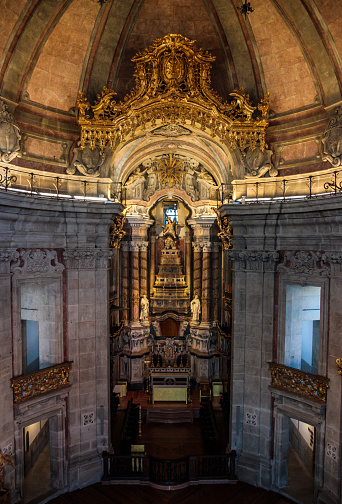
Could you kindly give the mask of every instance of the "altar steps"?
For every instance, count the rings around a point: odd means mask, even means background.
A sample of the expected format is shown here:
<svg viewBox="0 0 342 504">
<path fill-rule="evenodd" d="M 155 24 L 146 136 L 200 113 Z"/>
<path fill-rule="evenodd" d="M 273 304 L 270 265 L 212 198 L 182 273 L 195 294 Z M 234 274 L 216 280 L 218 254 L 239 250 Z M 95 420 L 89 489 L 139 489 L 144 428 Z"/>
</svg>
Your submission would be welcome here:
<svg viewBox="0 0 342 504">
<path fill-rule="evenodd" d="M 148 422 L 171 423 L 193 423 L 193 412 L 192 408 L 147 408 L 146 421 Z"/>
</svg>

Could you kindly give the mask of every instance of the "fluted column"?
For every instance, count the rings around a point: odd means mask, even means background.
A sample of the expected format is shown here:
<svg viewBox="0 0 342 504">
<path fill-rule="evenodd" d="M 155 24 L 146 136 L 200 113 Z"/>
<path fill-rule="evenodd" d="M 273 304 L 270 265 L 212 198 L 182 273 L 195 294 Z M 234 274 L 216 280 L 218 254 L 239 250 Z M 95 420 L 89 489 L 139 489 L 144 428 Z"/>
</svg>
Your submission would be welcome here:
<svg viewBox="0 0 342 504">
<path fill-rule="evenodd" d="M 129 309 L 130 308 L 129 303 L 129 246 L 127 242 L 123 242 L 121 245 L 121 267 L 122 265 L 121 272 L 121 305 L 123 309 L 122 315 L 122 319 L 128 320 L 130 318 Z"/>
<path fill-rule="evenodd" d="M 130 252 L 131 266 L 130 271 L 131 287 L 130 310 L 130 317 L 131 321 L 135 322 L 139 322 L 139 303 L 140 295 L 139 269 L 139 246 L 136 244 L 130 244 Z"/>
<path fill-rule="evenodd" d="M 147 295 L 147 260 L 148 242 L 144 242 L 146 243 L 141 243 L 139 244 L 140 254 L 140 296 Z"/>
<path fill-rule="evenodd" d="M 207 323 L 210 321 L 210 317 L 211 287 L 211 248 L 210 243 L 206 243 L 203 245 L 202 262 L 202 323 Z"/>
<path fill-rule="evenodd" d="M 194 281 L 193 279 L 194 290 L 193 295 L 198 294 L 199 297 L 201 297 L 202 285 L 202 248 L 199 244 L 195 243 L 193 244 L 194 252 Z"/>
<path fill-rule="evenodd" d="M 220 273 L 219 269 L 220 257 L 220 246 L 217 242 L 212 245 L 212 259 L 211 263 L 212 273 L 211 281 L 212 289 L 212 297 L 211 312 L 212 320 L 219 320 L 220 308 Z"/>
</svg>

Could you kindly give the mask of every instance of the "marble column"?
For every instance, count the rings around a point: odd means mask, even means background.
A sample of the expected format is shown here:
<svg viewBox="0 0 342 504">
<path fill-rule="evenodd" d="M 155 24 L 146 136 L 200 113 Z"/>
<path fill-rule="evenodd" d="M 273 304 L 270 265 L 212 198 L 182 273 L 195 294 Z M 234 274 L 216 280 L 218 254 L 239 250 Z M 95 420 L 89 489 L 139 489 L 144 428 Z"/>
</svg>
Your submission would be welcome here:
<svg viewBox="0 0 342 504">
<path fill-rule="evenodd" d="M 202 247 L 198 243 L 194 243 L 193 245 L 194 253 L 194 272 L 193 287 L 194 287 L 193 291 L 193 295 L 198 294 L 199 297 L 201 297 L 202 283 Z"/>
<path fill-rule="evenodd" d="M 220 250 L 220 244 L 216 243 L 212 243 L 212 256 L 211 267 L 212 271 L 211 282 L 212 299 L 211 308 L 211 316 L 212 320 L 219 320 L 220 312 L 220 272 L 219 268 Z"/>
<path fill-rule="evenodd" d="M 131 293 L 130 302 L 130 320 L 133 322 L 139 322 L 139 303 L 140 297 L 139 266 L 139 248 L 138 244 L 130 244 L 130 257 L 131 261 L 130 276 Z"/>
<path fill-rule="evenodd" d="M 209 323 L 211 310 L 210 311 L 211 299 L 211 247 L 210 243 L 203 243 L 202 264 L 202 323 Z"/>
<path fill-rule="evenodd" d="M 191 280 L 191 240 L 189 235 L 187 232 L 185 239 L 185 257 L 184 272 L 186 276 L 186 281 L 188 292 L 190 292 Z"/>
<path fill-rule="evenodd" d="M 141 243 L 139 244 L 140 254 L 140 296 L 147 295 L 147 286 L 148 282 L 147 271 L 147 260 L 148 242 L 144 242 L 146 243 Z"/>
<path fill-rule="evenodd" d="M 150 295 L 153 291 L 153 287 L 155 282 L 155 271 L 156 251 L 156 237 L 153 235 L 151 238 L 150 260 Z"/>
<path fill-rule="evenodd" d="M 122 319 L 129 320 L 130 316 L 129 311 L 130 306 L 129 305 L 129 245 L 126 241 L 121 244 L 121 263 L 122 267 L 121 272 L 121 307 L 123 308 L 122 315 Z"/>
</svg>

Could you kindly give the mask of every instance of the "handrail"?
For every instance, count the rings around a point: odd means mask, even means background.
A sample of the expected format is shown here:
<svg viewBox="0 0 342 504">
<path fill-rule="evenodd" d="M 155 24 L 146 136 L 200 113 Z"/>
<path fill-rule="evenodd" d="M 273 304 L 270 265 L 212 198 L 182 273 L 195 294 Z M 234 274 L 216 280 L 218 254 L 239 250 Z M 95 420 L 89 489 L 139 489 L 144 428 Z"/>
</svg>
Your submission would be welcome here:
<svg viewBox="0 0 342 504">
<path fill-rule="evenodd" d="M 102 480 L 106 481 L 115 480 L 129 480 L 148 481 L 161 485 L 178 485 L 193 481 L 218 480 L 236 480 L 236 453 L 233 449 L 229 454 L 217 455 L 202 455 L 172 460 L 166 459 L 159 459 L 141 454 L 124 455 L 116 455 L 106 452 L 102 452 L 104 474 Z"/>
<path fill-rule="evenodd" d="M 101 178 L 60 174 L 52 174 L 49 172 L 29 169 L 4 163 L 0 163 L 0 190 L 7 192 L 18 192 L 33 196 L 48 197 L 58 199 L 79 199 L 87 201 L 111 201 L 123 203 L 124 195 L 121 182 L 114 182 L 109 178 Z"/>
<path fill-rule="evenodd" d="M 275 177 L 253 178 L 247 178 L 243 180 L 235 180 L 230 184 L 221 184 L 219 190 L 218 201 L 222 204 L 237 201 L 248 203 L 261 202 L 266 200 L 275 201 L 281 200 L 288 201 L 298 198 L 312 199 L 322 196 L 334 196 L 342 191 L 342 169 L 331 168 L 313 173 L 315 174 L 280 176 Z"/>
<path fill-rule="evenodd" d="M 88 201 L 112 201 L 126 204 L 125 189 L 120 182 L 114 182 L 109 178 L 99 178 L 88 176 L 79 176 L 64 174 L 53 174 L 49 172 L 21 167 L 8 163 L 0 162 L 0 190 L 18 192 L 33 196 L 46 197 L 58 199 L 76 199 Z M 333 196 L 342 192 L 342 169 L 330 168 L 311 174 L 256 178 L 247 178 L 243 180 L 234 180 L 229 184 L 221 184 L 217 192 L 217 205 L 232 202 L 252 203 L 266 201 L 290 201 L 296 198 L 311 199 L 324 196 Z"/>
</svg>

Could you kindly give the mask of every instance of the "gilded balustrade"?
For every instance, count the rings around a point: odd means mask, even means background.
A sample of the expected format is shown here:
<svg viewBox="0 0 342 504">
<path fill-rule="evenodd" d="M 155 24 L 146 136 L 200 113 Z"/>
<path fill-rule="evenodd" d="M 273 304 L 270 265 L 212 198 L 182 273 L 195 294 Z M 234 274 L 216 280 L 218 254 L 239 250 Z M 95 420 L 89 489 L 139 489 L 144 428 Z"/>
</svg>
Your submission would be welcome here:
<svg viewBox="0 0 342 504">
<path fill-rule="evenodd" d="M 269 368 L 272 378 L 271 387 L 279 389 L 299 395 L 305 398 L 312 399 L 324 403 L 326 402 L 326 398 L 329 379 L 323 376 L 315 375 L 283 365 L 275 363 L 269 363 Z"/>
<path fill-rule="evenodd" d="M 70 386 L 69 377 L 70 371 L 72 367 L 72 362 L 65 362 L 32 373 L 13 378 L 11 381 L 11 387 L 13 388 L 14 398 L 14 403 L 19 403 L 46 393 L 64 388 Z"/>
</svg>

